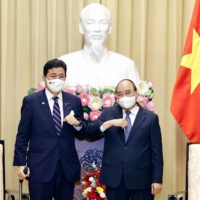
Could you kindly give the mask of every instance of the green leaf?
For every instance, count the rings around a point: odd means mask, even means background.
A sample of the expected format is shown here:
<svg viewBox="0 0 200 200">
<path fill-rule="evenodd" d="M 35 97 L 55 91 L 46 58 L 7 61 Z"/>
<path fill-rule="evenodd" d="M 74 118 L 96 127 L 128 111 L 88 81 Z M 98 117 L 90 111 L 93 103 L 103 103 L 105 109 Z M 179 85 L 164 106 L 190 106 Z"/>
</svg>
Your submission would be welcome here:
<svg viewBox="0 0 200 200">
<path fill-rule="evenodd" d="M 85 106 L 83 106 L 83 111 L 87 113 L 88 115 L 91 111 L 91 109 L 89 107 Z"/>
<path fill-rule="evenodd" d="M 114 92 L 113 93 L 115 92 L 115 88 L 111 87 L 105 87 L 102 89 L 104 93 L 104 91 Z"/>
<path fill-rule="evenodd" d="M 36 89 L 34 88 L 30 88 L 28 91 L 28 95 L 35 93 Z"/>
<path fill-rule="evenodd" d="M 90 90 L 90 94 L 95 94 L 97 91 L 97 89 L 95 88 L 91 88 Z"/>
</svg>

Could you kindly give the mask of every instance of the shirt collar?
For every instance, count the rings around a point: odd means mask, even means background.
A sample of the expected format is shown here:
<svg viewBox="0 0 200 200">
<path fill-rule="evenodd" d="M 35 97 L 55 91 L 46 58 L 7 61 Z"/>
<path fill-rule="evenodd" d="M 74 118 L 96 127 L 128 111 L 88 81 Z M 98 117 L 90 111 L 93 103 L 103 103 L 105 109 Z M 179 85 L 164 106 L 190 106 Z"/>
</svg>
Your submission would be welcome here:
<svg viewBox="0 0 200 200">
<path fill-rule="evenodd" d="M 82 49 L 82 54 L 86 62 L 88 63 L 92 61 L 92 58 L 88 49 L 84 46 L 83 51 Z M 105 47 L 101 61 L 101 62 L 105 64 L 108 60 L 110 55 L 109 51 L 108 51 L 107 47 Z"/>
<path fill-rule="evenodd" d="M 132 114 L 136 116 L 139 110 L 139 106 L 137 104 L 130 110 L 131 114 Z M 123 114 L 127 114 L 124 112 L 127 110 L 121 109 L 123 110 Z"/>
<path fill-rule="evenodd" d="M 48 101 L 52 99 L 52 97 L 54 97 L 49 91 L 46 87 L 45 89 L 45 93 L 47 97 Z M 62 99 L 62 93 L 60 90 L 60 92 L 57 96 L 61 101 Z"/>
</svg>

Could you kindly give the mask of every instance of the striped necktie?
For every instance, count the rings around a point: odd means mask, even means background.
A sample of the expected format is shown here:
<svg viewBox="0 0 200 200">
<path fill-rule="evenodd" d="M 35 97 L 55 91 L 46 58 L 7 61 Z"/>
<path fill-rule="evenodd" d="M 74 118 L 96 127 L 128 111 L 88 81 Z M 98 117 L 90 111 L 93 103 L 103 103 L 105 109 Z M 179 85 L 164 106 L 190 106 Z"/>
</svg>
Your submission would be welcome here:
<svg viewBox="0 0 200 200">
<path fill-rule="evenodd" d="M 131 121 L 129 116 L 131 112 L 129 111 L 124 111 L 126 112 L 126 116 L 125 120 L 127 121 L 128 125 L 125 129 L 125 140 L 126 142 L 128 138 L 130 133 L 131 129 L 132 126 Z"/>
<path fill-rule="evenodd" d="M 58 102 L 58 97 L 56 96 L 52 98 L 54 100 L 53 113 L 53 118 L 57 132 L 58 137 L 59 136 L 61 132 L 61 127 L 62 129 L 61 124 L 61 119 L 60 110 Z"/>
</svg>

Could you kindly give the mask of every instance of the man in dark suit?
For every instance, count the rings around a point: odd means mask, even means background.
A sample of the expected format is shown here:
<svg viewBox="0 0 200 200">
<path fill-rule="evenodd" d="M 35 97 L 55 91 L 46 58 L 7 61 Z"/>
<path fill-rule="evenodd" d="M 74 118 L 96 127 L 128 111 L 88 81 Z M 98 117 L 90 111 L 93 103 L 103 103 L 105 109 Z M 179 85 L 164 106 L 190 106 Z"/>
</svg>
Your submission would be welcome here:
<svg viewBox="0 0 200 200">
<path fill-rule="evenodd" d="M 43 79 L 47 88 L 43 90 L 35 93 L 24 98 L 21 110 L 21 119 L 19 123 L 15 146 L 14 159 L 13 166 L 19 166 L 18 176 L 21 179 L 28 177 L 29 181 L 30 200 L 51 200 L 53 196 L 55 200 L 73 199 L 74 183 L 80 179 L 80 165 L 75 147 L 75 134 L 81 132 L 81 124 L 83 120 L 83 112 L 81 102 L 79 98 L 73 95 L 61 91 L 64 85 L 66 77 L 66 65 L 62 60 L 54 59 L 47 62 L 44 67 Z M 27 164 L 29 171 L 27 175 L 24 174 L 23 169 Z M 66 116 L 65 120 L 63 122 L 64 116 Z"/>
<path fill-rule="evenodd" d="M 90 136 L 98 134 L 100 131 L 105 133 L 105 142 L 100 180 L 101 183 L 106 185 L 107 189 L 107 196 L 108 200 L 153 200 L 155 194 L 157 194 L 161 191 L 162 185 L 163 163 L 162 145 L 161 134 L 159 123 L 158 116 L 152 112 L 145 109 L 136 103 L 137 93 L 137 88 L 131 80 L 125 79 L 120 81 L 116 88 L 116 96 L 119 106 L 116 106 L 104 109 L 100 117 L 96 120 L 87 126 L 87 132 Z"/>
</svg>

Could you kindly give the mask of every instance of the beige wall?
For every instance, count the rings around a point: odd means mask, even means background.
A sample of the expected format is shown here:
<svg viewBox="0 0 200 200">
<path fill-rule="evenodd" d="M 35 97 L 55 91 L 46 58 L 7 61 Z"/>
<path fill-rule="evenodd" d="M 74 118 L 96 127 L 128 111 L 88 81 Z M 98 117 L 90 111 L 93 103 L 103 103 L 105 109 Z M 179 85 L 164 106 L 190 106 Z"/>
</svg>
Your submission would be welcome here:
<svg viewBox="0 0 200 200">
<path fill-rule="evenodd" d="M 1 16 L 1 22 L 0 26 L 1 38 L 0 42 L 1 48 L 0 57 L 1 67 L 0 80 L 1 92 L 0 96 L 1 124 L 1 139 L 5 139 L 6 153 L 6 188 L 18 189 L 18 179 L 16 175 L 17 169 L 12 166 L 14 143 L 18 124 L 20 117 L 20 109 L 22 102 L 22 98 L 26 95 L 29 87 L 37 87 L 38 83 L 41 79 L 43 66 L 47 60 L 81 49 L 83 43 L 83 39 L 78 30 L 79 14 L 82 8 L 86 5 L 92 2 L 99 2 L 108 7 L 112 15 L 113 29 L 108 41 L 108 46 L 110 50 L 118 52 L 131 58 L 135 61 L 142 79 L 155 82 L 154 90 L 155 94 L 154 100 L 156 107 L 156 112 L 159 116 L 162 132 L 165 168 L 164 166 L 164 175 L 163 192 L 155 199 L 160 200 L 166 199 L 168 193 L 178 190 L 184 190 L 185 186 L 185 157 L 186 139 L 184 135 L 177 125 L 170 112 L 170 104 L 172 91 L 179 66 L 186 36 L 195 0 L 100 0 L 47 0 L 0 0 Z M 25 190 L 27 190 L 27 184 L 23 184 L 26 185 Z"/>
</svg>

